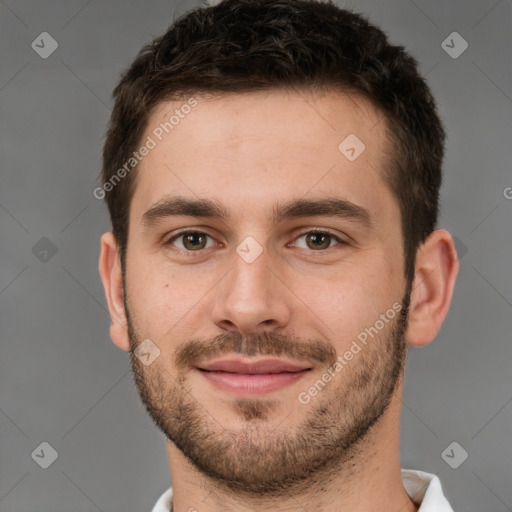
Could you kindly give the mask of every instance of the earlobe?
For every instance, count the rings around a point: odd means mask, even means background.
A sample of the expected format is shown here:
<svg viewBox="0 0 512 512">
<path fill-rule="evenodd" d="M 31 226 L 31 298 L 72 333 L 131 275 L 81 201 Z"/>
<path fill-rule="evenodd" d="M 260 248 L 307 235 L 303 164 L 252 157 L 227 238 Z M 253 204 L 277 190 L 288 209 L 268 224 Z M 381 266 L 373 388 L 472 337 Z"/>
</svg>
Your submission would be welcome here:
<svg viewBox="0 0 512 512">
<path fill-rule="evenodd" d="M 129 353 L 130 347 L 127 325 L 127 320 L 123 297 L 123 287 L 122 272 L 119 255 L 118 244 L 112 232 L 105 232 L 101 238 L 101 245 L 99 261 L 99 271 L 104 288 L 111 319 L 110 334 L 113 342 L 122 349 Z"/>
<path fill-rule="evenodd" d="M 450 234 L 444 230 L 434 230 L 419 248 L 416 255 L 415 274 L 411 295 L 406 339 L 409 344 L 415 346 L 423 346 L 428 344 L 436 337 L 447 314 L 451 303 L 455 283 L 459 268 L 459 264 L 454 242 Z"/>
</svg>

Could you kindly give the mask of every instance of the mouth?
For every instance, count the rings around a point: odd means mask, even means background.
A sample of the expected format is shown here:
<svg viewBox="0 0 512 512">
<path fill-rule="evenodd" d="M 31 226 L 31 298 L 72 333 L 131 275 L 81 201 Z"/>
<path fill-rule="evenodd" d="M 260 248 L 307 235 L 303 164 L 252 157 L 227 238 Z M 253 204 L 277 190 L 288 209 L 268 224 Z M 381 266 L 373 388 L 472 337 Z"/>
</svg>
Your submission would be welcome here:
<svg viewBox="0 0 512 512">
<path fill-rule="evenodd" d="M 225 358 L 204 364 L 197 367 L 202 376 L 217 388 L 239 396 L 251 396 L 268 393 L 279 390 L 296 382 L 313 370 L 311 366 L 279 359 L 262 359 L 258 361 L 238 357 L 236 358 Z"/>
</svg>

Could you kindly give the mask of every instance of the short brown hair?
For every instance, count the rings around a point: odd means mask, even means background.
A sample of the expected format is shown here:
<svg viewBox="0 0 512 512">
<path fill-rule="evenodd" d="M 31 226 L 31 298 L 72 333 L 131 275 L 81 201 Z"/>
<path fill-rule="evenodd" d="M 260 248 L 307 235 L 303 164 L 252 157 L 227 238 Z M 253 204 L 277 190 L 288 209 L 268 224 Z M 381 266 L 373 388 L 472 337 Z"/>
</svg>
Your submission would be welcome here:
<svg viewBox="0 0 512 512">
<path fill-rule="evenodd" d="M 430 90 L 417 69 L 417 62 L 400 46 L 391 45 L 383 32 L 368 22 L 363 16 L 336 6 L 332 1 L 300 0 L 225 0 L 214 6 L 194 9 L 176 20 L 165 33 L 143 48 L 127 71 L 123 74 L 113 93 L 115 100 L 103 152 L 102 182 L 107 183 L 132 155 L 139 145 L 152 111 L 160 102 L 202 93 L 220 94 L 249 92 L 279 88 L 337 89 L 361 93 L 383 112 L 391 147 L 385 180 L 398 201 L 401 213 L 406 279 L 413 280 L 416 249 L 434 229 L 437 221 L 445 134 Z M 129 211 L 137 176 L 135 171 L 129 173 L 105 194 L 114 233 L 120 247 L 121 261 L 124 269 L 127 242 Z"/>
</svg>

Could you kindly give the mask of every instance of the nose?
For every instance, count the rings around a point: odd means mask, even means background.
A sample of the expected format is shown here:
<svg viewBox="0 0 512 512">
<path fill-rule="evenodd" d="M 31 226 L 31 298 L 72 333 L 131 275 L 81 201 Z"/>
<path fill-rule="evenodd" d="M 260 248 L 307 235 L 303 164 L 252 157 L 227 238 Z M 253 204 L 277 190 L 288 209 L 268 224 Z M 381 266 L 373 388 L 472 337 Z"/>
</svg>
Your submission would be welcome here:
<svg viewBox="0 0 512 512">
<path fill-rule="evenodd" d="M 289 324 L 292 313 L 292 302 L 293 295 L 288 288 L 286 281 L 286 276 L 280 274 L 271 263 L 269 256 L 264 250 L 257 259 L 249 263 L 236 253 L 234 255 L 232 268 L 219 283 L 215 288 L 216 294 L 212 297 L 215 302 L 212 311 L 213 322 L 224 331 L 238 331 L 242 334 L 248 334 L 260 331 L 280 329 L 285 327 Z"/>
</svg>

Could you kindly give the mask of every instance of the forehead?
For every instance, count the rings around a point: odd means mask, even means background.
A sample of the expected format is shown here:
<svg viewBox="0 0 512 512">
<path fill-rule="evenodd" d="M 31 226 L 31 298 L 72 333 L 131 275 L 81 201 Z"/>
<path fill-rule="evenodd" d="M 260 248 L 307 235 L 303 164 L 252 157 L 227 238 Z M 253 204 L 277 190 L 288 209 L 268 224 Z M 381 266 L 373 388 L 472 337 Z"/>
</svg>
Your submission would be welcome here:
<svg viewBox="0 0 512 512">
<path fill-rule="evenodd" d="M 258 93 L 226 94 L 214 98 L 200 95 L 160 103 L 150 117 L 142 142 L 151 140 L 153 148 L 142 158 L 137 170 L 137 182 L 132 204 L 131 219 L 140 219 L 147 209 L 157 203 L 166 195 L 178 195 L 193 198 L 208 198 L 226 206 L 227 212 L 251 212 L 256 216 L 258 208 L 268 218 L 266 207 L 281 200 L 309 196 L 339 196 L 377 210 L 388 208 L 388 215 L 396 213 L 397 205 L 385 204 L 394 202 L 384 182 L 386 131 L 382 114 L 366 99 L 359 95 L 334 91 L 321 93 L 278 91 L 267 91 Z"/>
</svg>

